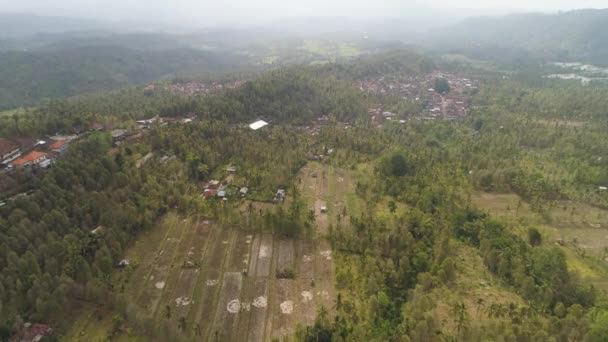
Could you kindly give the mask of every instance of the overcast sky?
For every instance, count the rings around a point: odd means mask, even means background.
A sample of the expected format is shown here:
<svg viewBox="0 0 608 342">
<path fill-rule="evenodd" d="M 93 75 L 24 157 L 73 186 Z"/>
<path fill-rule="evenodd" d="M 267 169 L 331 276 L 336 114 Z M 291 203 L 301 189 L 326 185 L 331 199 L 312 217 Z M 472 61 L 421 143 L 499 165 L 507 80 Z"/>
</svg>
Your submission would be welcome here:
<svg viewBox="0 0 608 342">
<path fill-rule="evenodd" d="M 58 16 L 66 16 L 89 17 L 120 20 L 132 19 L 139 20 L 160 20 L 168 22 L 182 21 L 186 24 L 215 24 L 236 23 L 240 21 L 259 22 L 289 17 L 334 16 L 360 18 L 383 17 L 403 17 L 419 12 L 427 12 L 437 9 L 443 12 L 452 12 L 459 15 L 500 14 L 511 12 L 534 11 L 554 11 L 581 8 L 608 8 L 608 0 L 0 0 L 0 12 L 25 12 Z"/>
</svg>

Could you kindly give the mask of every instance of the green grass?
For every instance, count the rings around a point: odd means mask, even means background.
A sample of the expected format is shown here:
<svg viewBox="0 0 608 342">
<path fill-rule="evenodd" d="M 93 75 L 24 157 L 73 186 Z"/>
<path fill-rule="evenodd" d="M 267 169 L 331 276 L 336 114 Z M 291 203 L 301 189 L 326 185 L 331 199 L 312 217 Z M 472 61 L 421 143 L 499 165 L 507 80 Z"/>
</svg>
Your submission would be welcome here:
<svg viewBox="0 0 608 342">
<path fill-rule="evenodd" d="M 113 328 L 112 313 L 108 312 L 102 312 L 92 306 L 88 306 L 82 310 L 75 321 L 72 321 L 70 329 L 66 334 L 61 337 L 61 341 L 88 342 L 104 342 L 109 340 L 119 342 L 131 342 L 148 341 L 145 337 L 136 334 L 132 328 L 126 328 L 124 332 L 118 332 L 112 336 Z"/>
<path fill-rule="evenodd" d="M 361 53 L 360 49 L 354 46 L 349 44 L 342 43 L 339 45 L 338 56 L 341 57 L 354 57 L 360 55 Z"/>
<path fill-rule="evenodd" d="M 16 114 L 19 114 L 24 112 L 24 109 L 20 108 L 16 109 L 13 109 L 4 111 L 0 111 L 0 117 L 3 116 L 8 116 Z"/>
<path fill-rule="evenodd" d="M 267 56 L 263 58 L 262 63 L 263 64 L 273 64 L 278 61 L 280 57 L 276 55 L 271 55 L 273 56 Z"/>
<path fill-rule="evenodd" d="M 547 213 L 543 216 L 531 210 L 527 203 L 514 194 L 477 193 L 472 196 L 472 203 L 479 208 L 487 211 L 493 216 L 503 222 L 524 239 L 527 239 L 527 229 L 531 226 L 539 227 L 542 232 L 545 246 L 553 244 L 558 240 L 566 241 L 566 246 L 561 247 L 565 255 L 569 270 L 577 273 L 585 280 L 599 287 L 608 289 L 608 263 L 598 258 L 601 254 L 603 248 L 608 246 L 608 211 L 585 204 L 569 201 L 559 202 L 547 209 Z M 591 226 L 597 224 L 601 225 L 598 227 Z"/>
</svg>

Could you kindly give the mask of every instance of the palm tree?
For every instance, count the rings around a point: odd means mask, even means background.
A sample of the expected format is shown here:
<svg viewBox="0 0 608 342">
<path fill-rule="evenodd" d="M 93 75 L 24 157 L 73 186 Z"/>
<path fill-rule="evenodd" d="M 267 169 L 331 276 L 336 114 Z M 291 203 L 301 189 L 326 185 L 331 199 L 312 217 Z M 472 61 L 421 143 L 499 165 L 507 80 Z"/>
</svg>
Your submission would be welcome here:
<svg viewBox="0 0 608 342">
<path fill-rule="evenodd" d="M 164 313 L 166 319 L 169 320 L 170 320 L 172 315 L 171 310 L 171 309 L 170 305 L 166 305 Z"/>
<path fill-rule="evenodd" d="M 178 327 L 181 331 L 185 331 L 187 328 L 187 321 L 185 317 L 180 317 L 178 321 Z"/>
<path fill-rule="evenodd" d="M 202 330 L 200 324 L 201 323 L 197 323 L 194 328 L 194 332 L 196 336 L 202 336 Z"/>
</svg>

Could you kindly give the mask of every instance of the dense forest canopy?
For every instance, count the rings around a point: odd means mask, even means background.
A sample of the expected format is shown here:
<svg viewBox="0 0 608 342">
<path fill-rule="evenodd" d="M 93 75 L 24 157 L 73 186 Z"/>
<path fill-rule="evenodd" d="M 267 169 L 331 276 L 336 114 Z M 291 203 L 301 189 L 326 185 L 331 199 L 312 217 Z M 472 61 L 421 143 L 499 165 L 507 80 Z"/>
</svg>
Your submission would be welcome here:
<svg viewBox="0 0 608 342">
<path fill-rule="evenodd" d="M 137 50 L 121 46 L 100 44 L 84 46 L 52 48 L 35 51 L 10 51 L 0 52 L 0 110 L 37 104 L 41 99 L 55 99 L 94 92 L 144 84 L 168 75 L 205 71 L 210 72 L 222 71 L 237 64 L 238 58 L 224 55 L 220 57 L 212 53 L 183 48 L 159 50 Z"/>
</svg>

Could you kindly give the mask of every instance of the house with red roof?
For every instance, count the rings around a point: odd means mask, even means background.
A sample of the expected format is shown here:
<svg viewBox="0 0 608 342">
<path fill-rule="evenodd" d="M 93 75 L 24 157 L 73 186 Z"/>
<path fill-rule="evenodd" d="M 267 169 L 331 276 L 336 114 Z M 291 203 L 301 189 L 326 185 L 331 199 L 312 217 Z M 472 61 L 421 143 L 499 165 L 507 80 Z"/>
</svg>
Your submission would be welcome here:
<svg viewBox="0 0 608 342">
<path fill-rule="evenodd" d="M 65 152 L 68 146 L 68 142 L 66 141 L 60 140 L 52 143 L 49 145 L 50 150 L 58 154 L 61 154 Z"/>
<path fill-rule="evenodd" d="M 24 324 L 23 329 L 19 333 L 12 337 L 10 341 L 15 342 L 37 342 L 42 341 L 44 337 L 52 334 L 53 330 L 50 325 L 37 323 L 33 324 L 28 322 Z"/>
<path fill-rule="evenodd" d="M 51 162 L 51 159 L 49 159 L 47 154 L 43 152 L 37 151 L 32 151 L 24 156 L 12 161 L 11 165 L 14 167 L 30 167 L 37 166 L 45 168 L 49 166 Z"/>
<path fill-rule="evenodd" d="M 0 139 L 0 163 L 7 164 L 11 161 L 21 156 L 21 153 L 18 145 L 8 140 L 4 139 Z"/>
</svg>

